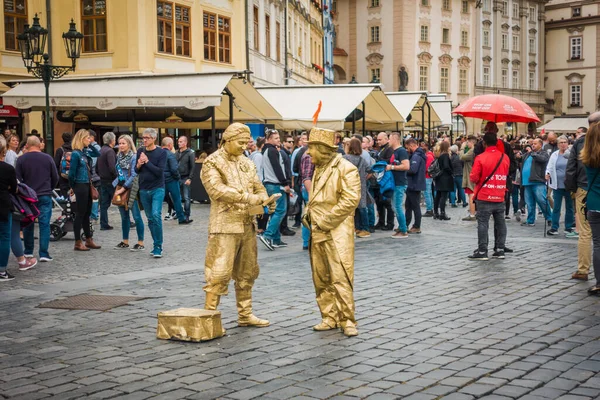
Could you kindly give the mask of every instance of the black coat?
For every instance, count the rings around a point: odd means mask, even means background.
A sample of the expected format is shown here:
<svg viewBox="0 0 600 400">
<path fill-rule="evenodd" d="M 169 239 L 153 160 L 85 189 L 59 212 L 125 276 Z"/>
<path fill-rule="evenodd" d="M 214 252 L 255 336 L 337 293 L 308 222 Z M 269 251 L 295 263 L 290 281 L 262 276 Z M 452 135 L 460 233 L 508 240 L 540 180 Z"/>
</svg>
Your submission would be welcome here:
<svg viewBox="0 0 600 400">
<path fill-rule="evenodd" d="M 438 159 L 438 163 L 443 173 L 438 177 L 434 179 L 435 187 L 435 191 L 452 192 L 454 189 L 453 170 L 449 154 L 441 154 Z"/>
</svg>

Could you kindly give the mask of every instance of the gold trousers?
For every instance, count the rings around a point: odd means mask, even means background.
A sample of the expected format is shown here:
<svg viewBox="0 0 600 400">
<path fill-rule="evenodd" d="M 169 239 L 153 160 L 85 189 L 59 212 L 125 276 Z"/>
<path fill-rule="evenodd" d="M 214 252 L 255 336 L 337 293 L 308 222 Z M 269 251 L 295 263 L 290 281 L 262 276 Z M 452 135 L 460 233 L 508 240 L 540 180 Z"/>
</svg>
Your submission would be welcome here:
<svg viewBox="0 0 600 400">
<path fill-rule="evenodd" d="M 353 265 L 344 266 L 341 261 L 338 255 L 338 250 L 333 241 L 329 240 L 318 243 L 311 243 L 310 253 L 313 281 L 315 287 L 316 299 L 318 305 L 321 313 L 322 319 L 332 326 L 355 326 L 355 306 L 353 296 Z"/>
<path fill-rule="evenodd" d="M 578 188 L 575 194 L 575 206 L 577 217 L 577 229 L 579 234 L 578 245 L 578 273 L 583 274 L 588 274 L 589 272 L 592 260 L 592 235 L 591 228 L 584 213 L 583 202 L 587 194 L 586 190 Z"/>
<path fill-rule="evenodd" d="M 236 283 L 236 287 L 250 291 L 255 281 L 259 274 L 259 267 L 257 261 L 257 243 L 255 230 L 253 224 L 246 224 L 243 234 L 209 234 L 206 253 L 205 264 L 205 277 L 207 284 L 203 287 L 204 291 L 219 295 L 227 295 L 229 282 L 233 279 Z"/>
</svg>

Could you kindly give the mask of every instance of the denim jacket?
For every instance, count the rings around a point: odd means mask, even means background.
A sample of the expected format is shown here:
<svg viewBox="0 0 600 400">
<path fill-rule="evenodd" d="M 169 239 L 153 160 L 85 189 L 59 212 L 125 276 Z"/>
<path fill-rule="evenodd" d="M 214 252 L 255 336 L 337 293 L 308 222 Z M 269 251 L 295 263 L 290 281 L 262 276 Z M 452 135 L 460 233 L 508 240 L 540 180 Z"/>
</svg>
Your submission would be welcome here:
<svg viewBox="0 0 600 400">
<path fill-rule="evenodd" d="M 118 176 L 111 184 L 115 187 L 120 184 L 126 188 L 130 189 L 132 185 L 134 179 L 137 175 L 135 168 L 137 160 L 136 153 L 134 153 L 131 162 L 130 168 L 125 170 L 122 169 L 117 161 L 116 168 Z"/>
<path fill-rule="evenodd" d="M 68 176 L 70 186 L 72 187 L 76 184 L 81 183 L 89 183 L 90 181 L 89 171 L 91 167 L 91 157 L 97 157 L 100 155 L 99 151 L 94 147 L 89 147 L 82 150 L 73 150 L 71 158 Z"/>
</svg>

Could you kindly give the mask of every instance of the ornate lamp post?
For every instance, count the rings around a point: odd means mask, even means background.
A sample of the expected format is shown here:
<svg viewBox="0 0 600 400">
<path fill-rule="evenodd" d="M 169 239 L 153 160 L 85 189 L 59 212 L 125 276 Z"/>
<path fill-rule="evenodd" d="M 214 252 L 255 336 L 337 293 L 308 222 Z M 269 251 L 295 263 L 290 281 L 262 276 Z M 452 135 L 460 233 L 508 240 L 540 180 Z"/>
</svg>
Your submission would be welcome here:
<svg viewBox="0 0 600 400">
<path fill-rule="evenodd" d="M 83 34 L 77 31 L 75 23 L 72 18 L 69 31 L 62 35 L 68 58 L 72 60 L 72 66 L 54 66 L 49 63 L 49 55 L 45 52 L 48 30 L 42 27 L 39 23 L 39 18 L 36 13 L 33 19 L 33 25 L 30 26 L 26 24 L 22 33 L 17 36 L 22 58 L 27 71 L 44 82 L 45 90 L 45 117 L 46 151 L 53 156 L 53 140 L 50 116 L 49 86 L 51 81 L 60 78 L 71 71 L 75 71 L 76 64 L 76 60 L 80 57 L 82 44 Z"/>
</svg>

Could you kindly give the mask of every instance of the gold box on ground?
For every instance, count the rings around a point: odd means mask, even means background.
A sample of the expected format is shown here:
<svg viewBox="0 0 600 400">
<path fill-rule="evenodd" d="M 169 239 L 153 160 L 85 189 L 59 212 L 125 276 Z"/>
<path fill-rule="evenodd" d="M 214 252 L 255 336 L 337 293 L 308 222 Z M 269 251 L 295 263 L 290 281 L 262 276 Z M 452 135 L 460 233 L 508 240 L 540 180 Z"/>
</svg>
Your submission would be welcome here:
<svg viewBox="0 0 600 400">
<path fill-rule="evenodd" d="M 198 342 L 211 340 L 217 338 L 222 337 L 224 331 L 222 327 L 221 316 L 220 311 L 186 308 L 180 308 L 174 310 L 159 312 L 158 316 L 157 339 L 170 339 L 174 340 Z"/>
</svg>

